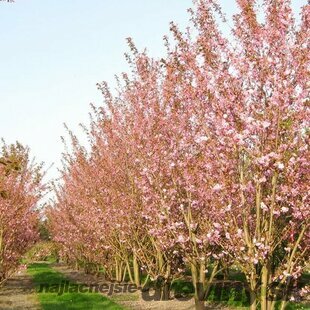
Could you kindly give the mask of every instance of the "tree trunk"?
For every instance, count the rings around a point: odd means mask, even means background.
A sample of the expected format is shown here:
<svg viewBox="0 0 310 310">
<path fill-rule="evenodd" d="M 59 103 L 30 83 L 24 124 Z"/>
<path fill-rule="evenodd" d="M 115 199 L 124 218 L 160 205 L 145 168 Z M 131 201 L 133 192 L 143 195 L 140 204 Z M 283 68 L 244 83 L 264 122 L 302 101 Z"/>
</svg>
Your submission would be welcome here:
<svg viewBox="0 0 310 310">
<path fill-rule="evenodd" d="M 118 270 L 117 274 L 117 278 L 116 281 L 118 282 L 122 282 L 123 278 L 123 275 L 126 270 L 124 270 L 123 262 L 119 262 L 118 260 L 117 264 Z M 126 266 L 125 267 L 126 269 Z"/>
<path fill-rule="evenodd" d="M 137 259 L 136 254 L 134 254 L 133 258 L 133 262 L 134 278 L 134 282 L 137 287 L 140 287 L 141 286 L 140 273 L 139 265 Z"/>
<path fill-rule="evenodd" d="M 126 278 L 127 271 L 128 269 L 126 265 L 123 270 L 122 281 L 123 282 L 125 282 Z"/>
<path fill-rule="evenodd" d="M 127 259 L 126 264 L 129 277 L 131 283 L 134 283 L 134 279 L 132 275 L 132 273 L 129 262 Z"/>
<path fill-rule="evenodd" d="M 195 290 L 195 296 L 194 294 L 195 302 L 195 309 L 197 310 L 201 310 L 205 309 L 205 299 L 204 301 L 205 293 L 205 266 L 202 262 L 201 264 L 195 263 L 191 263 L 191 269 L 193 285 Z"/>
<path fill-rule="evenodd" d="M 116 259 L 115 264 L 115 279 L 118 279 L 118 264 Z"/>
<path fill-rule="evenodd" d="M 203 310 L 207 309 L 205 307 L 205 302 L 202 300 L 203 301 L 199 300 L 198 301 L 195 297 L 195 309 L 198 310 Z"/>
<path fill-rule="evenodd" d="M 256 307 L 256 297 L 255 293 L 251 291 L 250 294 L 250 310 L 254 310 L 258 309 Z"/>
<path fill-rule="evenodd" d="M 250 310 L 255 310 L 257 309 L 256 294 L 256 283 L 255 274 L 253 273 L 251 274 L 250 283 Z"/>
<path fill-rule="evenodd" d="M 268 269 L 266 265 L 265 264 L 262 268 L 262 272 L 261 283 L 262 281 L 261 288 L 260 296 L 261 304 L 261 310 L 267 310 L 267 295 L 268 277 Z"/>
<path fill-rule="evenodd" d="M 287 301 L 283 300 L 281 303 L 280 308 L 280 310 L 285 310 L 286 304 L 287 306 Z"/>
<path fill-rule="evenodd" d="M 156 293 L 155 294 L 156 297 L 155 300 L 166 301 L 170 299 L 170 289 L 171 283 L 166 281 L 165 279 L 164 282 L 162 278 L 158 280 L 157 280 L 155 288 Z"/>
<path fill-rule="evenodd" d="M 170 283 L 166 281 L 165 281 L 161 288 L 161 300 L 164 301 L 169 300 L 170 298 L 170 289 L 171 283 Z"/>
</svg>

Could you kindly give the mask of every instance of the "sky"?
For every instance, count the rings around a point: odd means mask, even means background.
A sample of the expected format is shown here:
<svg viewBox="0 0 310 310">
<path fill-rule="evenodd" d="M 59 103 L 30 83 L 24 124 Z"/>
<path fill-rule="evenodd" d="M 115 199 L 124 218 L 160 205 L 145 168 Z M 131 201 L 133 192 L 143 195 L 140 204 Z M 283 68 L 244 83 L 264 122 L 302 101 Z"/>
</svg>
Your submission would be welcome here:
<svg viewBox="0 0 310 310">
<path fill-rule="evenodd" d="M 57 169 L 60 165 L 61 154 L 64 149 L 60 136 L 66 136 L 65 123 L 81 138 L 83 134 L 78 123 L 88 124 L 89 103 L 97 105 L 102 104 L 102 97 L 96 86 L 97 82 L 106 81 L 114 87 L 114 75 L 129 70 L 123 54 L 128 51 L 125 38 L 132 37 L 139 49 L 147 48 L 150 54 L 155 57 L 163 56 L 165 52 L 162 37 L 169 32 L 169 21 L 175 21 L 183 30 L 188 24 L 188 17 L 187 9 L 192 6 L 192 0 L 29 0 L 15 0 L 15 4 L 0 1 L 0 136 L 8 143 L 18 141 L 30 147 L 32 156 L 39 162 L 44 161 L 46 169 L 53 164 L 46 175 L 49 180 L 58 177 Z M 233 0 L 221 0 L 225 12 L 229 16 L 237 11 Z M 295 13 L 299 12 L 299 8 L 306 3 L 306 0 L 292 0 Z"/>
</svg>

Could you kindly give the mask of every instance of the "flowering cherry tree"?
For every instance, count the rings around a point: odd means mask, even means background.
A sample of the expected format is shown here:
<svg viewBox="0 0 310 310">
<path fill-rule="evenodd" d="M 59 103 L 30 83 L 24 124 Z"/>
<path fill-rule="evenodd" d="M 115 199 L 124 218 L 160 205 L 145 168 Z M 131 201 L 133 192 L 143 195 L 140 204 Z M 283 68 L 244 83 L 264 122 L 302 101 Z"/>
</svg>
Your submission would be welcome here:
<svg viewBox="0 0 310 310">
<path fill-rule="evenodd" d="M 40 199 L 43 188 L 41 184 L 41 166 L 34 166 L 29 160 L 29 150 L 18 143 L 15 145 L 4 145 L 0 157 L 0 282 L 13 272 L 19 263 L 21 257 L 38 238 L 39 234 L 37 228 L 39 220 L 39 214 L 36 210 L 38 200 Z"/>
<path fill-rule="evenodd" d="M 126 56 L 132 72 L 122 74 L 116 95 L 112 95 L 106 83 L 98 84 L 105 100 L 104 106 L 93 110 L 90 126 L 85 130 L 90 144 L 88 150 L 80 146 L 75 136 L 71 134 L 73 151 L 66 154 L 62 182 L 58 187 L 56 207 L 50 210 L 51 229 L 55 240 L 62 245 L 63 256 L 72 262 L 103 266 L 108 274 L 120 281 L 128 274 L 131 281 L 140 285 L 140 269 L 162 285 L 161 298 L 169 298 L 169 285 L 188 268 L 191 272 L 195 293 L 196 309 L 202 309 L 213 279 L 222 268 L 233 264 L 245 274 L 250 291 L 251 309 L 273 310 L 276 305 L 275 287 L 281 288 L 284 293 L 281 309 L 285 307 L 290 288 L 301 274 L 309 253 L 309 116 L 309 90 L 307 86 L 307 77 L 309 33 L 309 4 L 302 8 L 300 25 L 296 26 L 289 1 L 267 0 L 263 2 L 264 18 L 260 21 L 256 2 L 251 0 L 237 0 L 239 11 L 234 17 L 231 37 L 224 37 L 217 22 L 227 20 L 216 0 L 196 0 L 194 9 L 190 10 L 192 26 L 183 34 L 175 24 L 171 24 L 172 42 L 166 38 L 167 55 L 161 60 L 152 59 L 145 51 L 140 53 L 128 38 L 131 54 Z"/>
<path fill-rule="evenodd" d="M 308 16 L 309 6 L 304 7 L 302 13 L 302 24 L 297 31 L 288 1 L 269 1 L 265 3 L 266 16 L 263 25 L 257 21 L 254 2 L 250 1 L 238 1 L 241 13 L 234 17 L 235 24 L 234 37 L 238 44 L 230 51 L 216 33 L 212 37 L 213 47 L 218 49 L 215 59 L 222 55 L 225 61 L 216 67 L 214 94 L 216 105 L 214 111 L 215 117 L 211 120 L 218 138 L 213 140 L 215 152 L 219 155 L 219 171 L 223 172 L 213 189 L 218 192 L 217 197 L 212 197 L 212 203 L 220 202 L 218 212 L 223 215 L 209 233 L 211 239 L 222 245 L 223 253 L 230 255 L 247 277 L 252 292 L 251 308 L 255 309 L 259 300 L 261 309 L 273 309 L 275 305 L 275 295 L 267 288 L 276 285 L 289 286 L 302 272 L 309 250 L 306 245 L 309 241 L 309 168 L 308 131 L 309 125 L 308 90 L 306 86 L 306 65 L 308 58 L 306 48 L 308 37 Z M 201 14 L 207 12 L 205 1 L 200 3 L 201 11 L 196 15 L 201 26 Z M 281 309 L 284 309 L 287 295 L 283 298 Z M 210 129 L 208 125 L 206 135 Z"/>
</svg>

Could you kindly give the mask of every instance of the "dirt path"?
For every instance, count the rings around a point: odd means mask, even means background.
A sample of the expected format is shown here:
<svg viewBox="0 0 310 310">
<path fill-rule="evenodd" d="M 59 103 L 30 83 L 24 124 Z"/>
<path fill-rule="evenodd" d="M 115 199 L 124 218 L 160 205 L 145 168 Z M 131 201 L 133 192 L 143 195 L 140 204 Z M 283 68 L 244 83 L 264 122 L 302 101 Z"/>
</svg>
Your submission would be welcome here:
<svg viewBox="0 0 310 310">
<path fill-rule="evenodd" d="M 35 294 L 35 290 L 31 278 L 27 273 L 28 272 L 24 270 L 18 272 L 5 282 L 0 288 L 0 310 L 40 310 L 40 305 Z"/>
<path fill-rule="evenodd" d="M 141 296 L 141 292 L 136 292 L 134 293 L 115 293 L 108 297 L 117 303 L 123 306 L 127 309 L 134 310 L 191 310 L 195 309 L 194 303 L 193 299 L 180 301 L 181 300 L 174 299 L 167 301 L 149 301 L 143 300 Z M 105 283 L 110 284 L 101 277 L 96 277 L 92 275 L 87 275 L 82 272 L 77 271 L 71 269 L 64 265 L 58 264 L 53 266 L 55 270 L 62 273 L 70 280 L 74 282 L 88 284 L 86 285 L 95 284 L 101 284 Z M 210 306 L 205 309 L 210 309 L 228 310 L 228 308 L 218 306 L 214 305 Z"/>
</svg>

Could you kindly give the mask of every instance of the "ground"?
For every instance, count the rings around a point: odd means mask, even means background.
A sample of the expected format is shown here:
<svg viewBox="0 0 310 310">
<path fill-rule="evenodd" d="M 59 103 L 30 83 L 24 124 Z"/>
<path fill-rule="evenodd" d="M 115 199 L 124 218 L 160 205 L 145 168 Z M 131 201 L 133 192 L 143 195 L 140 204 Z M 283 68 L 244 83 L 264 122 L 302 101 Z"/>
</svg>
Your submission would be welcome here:
<svg viewBox="0 0 310 310">
<path fill-rule="evenodd" d="M 195 309 L 195 307 L 193 299 L 181 301 L 174 299 L 167 301 L 146 301 L 141 298 L 141 293 L 137 292 L 138 293 L 118 294 L 113 294 L 111 298 L 113 300 L 127 309 L 134 310 L 188 310 Z M 54 265 L 54 269 L 62 273 L 70 280 L 74 282 L 78 282 L 87 284 L 96 283 L 106 283 L 103 278 L 98 278 L 92 275 L 88 275 L 82 272 L 77 271 L 69 268 L 64 265 L 58 264 Z M 228 310 L 229 308 L 217 305 L 211 305 L 206 308 L 206 310 L 216 309 L 223 310 Z"/>
<path fill-rule="evenodd" d="M 17 272 L 0 287 L 0 310 L 37 310 L 41 309 L 39 301 L 35 291 L 35 287 L 31 276 L 24 270 Z M 142 299 L 140 293 L 136 292 L 137 293 L 118 294 L 114 294 L 108 297 L 117 303 L 126 309 L 135 310 L 189 310 L 195 308 L 193 300 L 180 301 L 175 299 L 167 301 L 146 301 Z M 87 275 L 80 271 L 73 270 L 62 264 L 53 264 L 53 269 L 63 274 L 69 280 L 73 282 L 89 284 L 92 283 L 102 283 L 103 279 L 101 278 L 97 278 L 92 275 Z M 221 307 L 217 307 L 214 305 L 210 305 L 209 309 L 228 309 Z"/>
<path fill-rule="evenodd" d="M 6 281 L 0 289 L 0 310 L 39 310 L 40 306 L 39 302 L 35 293 L 34 294 L 35 289 L 30 275 L 28 275 L 26 270 L 22 270 L 14 274 L 11 278 Z"/>
<path fill-rule="evenodd" d="M 17 272 L 10 278 L 0 286 L 0 310 L 38 310 L 42 309 L 46 310 L 55 309 L 57 303 L 57 309 L 65 310 L 66 309 L 75 310 L 84 308 L 82 301 L 86 302 L 88 298 L 92 309 L 104 309 L 107 307 L 99 300 L 97 306 L 95 304 L 95 299 L 105 298 L 105 305 L 110 305 L 108 309 L 141 310 L 190 310 L 195 308 L 193 299 L 185 300 L 172 299 L 168 301 L 147 301 L 142 298 L 140 290 L 133 293 L 114 293 L 110 295 L 106 293 L 101 297 L 95 293 L 75 295 L 66 294 L 61 296 L 64 298 L 60 304 L 61 298 L 53 293 L 39 295 L 36 291 L 39 287 L 37 280 L 41 283 L 44 278 L 44 274 L 37 273 L 35 279 L 33 272 L 34 265 L 41 265 L 39 263 L 30 265 L 29 270 L 22 270 Z M 45 272 L 45 279 L 49 279 L 50 273 L 55 273 L 58 278 L 57 283 L 62 279 L 66 279 L 71 283 L 87 284 L 88 288 L 91 284 L 109 284 L 111 287 L 111 282 L 107 282 L 102 275 L 98 277 L 92 275 L 86 274 L 82 271 L 74 270 L 63 264 L 52 264 L 41 261 L 41 264 L 50 271 Z M 221 310 L 231 310 L 232 308 L 218 304 L 209 304 L 206 308 L 206 310 L 216 309 Z M 288 309 L 309 309 L 307 305 L 301 306 L 288 307 Z M 75 300 L 75 305 L 67 305 L 66 301 L 69 297 L 72 298 L 71 302 Z M 48 295 L 50 299 L 45 305 L 41 299 Z M 238 308 L 233 308 L 234 310 L 241 309 L 245 310 L 248 307 L 242 307 Z"/>
</svg>

